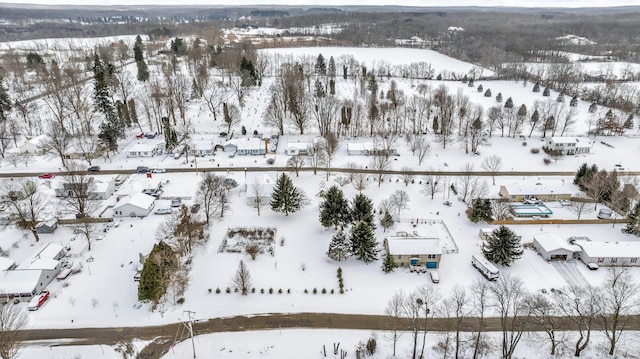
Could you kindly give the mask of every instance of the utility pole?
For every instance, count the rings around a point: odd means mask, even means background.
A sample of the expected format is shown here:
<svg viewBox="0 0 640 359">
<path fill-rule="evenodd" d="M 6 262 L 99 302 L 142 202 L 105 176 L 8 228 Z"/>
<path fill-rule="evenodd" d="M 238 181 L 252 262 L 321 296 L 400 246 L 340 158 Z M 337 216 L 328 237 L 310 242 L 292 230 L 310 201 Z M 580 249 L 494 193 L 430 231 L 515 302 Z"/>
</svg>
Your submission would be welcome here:
<svg viewBox="0 0 640 359">
<path fill-rule="evenodd" d="M 183 313 L 187 313 L 188 321 L 182 324 L 189 330 L 189 332 L 191 337 L 193 353 L 193 358 L 196 358 L 195 345 L 193 331 L 193 320 L 195 315 L 194 311 L 185 310 Z"/>
</svg>

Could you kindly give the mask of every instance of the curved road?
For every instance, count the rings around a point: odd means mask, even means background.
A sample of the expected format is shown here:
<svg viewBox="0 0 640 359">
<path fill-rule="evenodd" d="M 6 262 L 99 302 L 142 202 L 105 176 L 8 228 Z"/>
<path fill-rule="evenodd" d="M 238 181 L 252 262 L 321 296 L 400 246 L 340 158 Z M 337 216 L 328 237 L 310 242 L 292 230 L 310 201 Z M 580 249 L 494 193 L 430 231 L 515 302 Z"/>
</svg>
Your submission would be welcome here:
<svg viewBox="0 0 640 359">
<path fill-rule="evenodd" d="M 260 315 L 228 317 L 200 320 L 194 323 L 194 334 L 198 335 L 207 333 L 264 330 L 284 328 L 315 328 L 348 329 L 391 330 L 393 323 L 388 316 L 329 313 L 269 313 Z M 154 341 L 140 352 L 137 358 L 159 358 L 169 350 L 181 323 L 173 323 L 159 326 L 136 327 L 52 329 L 25 330 L 21 332 L 23 340 L 32 341 L 38 341 L 66 339 L 62 345 L 77 345 L 100 344 L 113 345 L 121 341 L 130 342 L 135 338 Z M 430 331 L 443 331 L 454 327 L 454 318 L 429 318 L 429 325 Z M 500 331 L 500 317 L 485 318 L 484 331 Z M 478 318 L 466 318 L 462 324 L 462 331 L 468 332 L 477 330 L 479 323 Z M 640 330 L 640 316 L 630 316 L 625 318 L 627 326 L 624 330 Z M 564 317 L 556 321 L 558 330 L 575 330 L 574 324 Z M 530 320 L 527 331 L 538 331 L 543 330 L 543 326 Z M 401 330 L 411 330 L 407 320 L 400 320 Z M 602 329 L 601 325 L 597 325 L 594 330 Z"/>
</svg>

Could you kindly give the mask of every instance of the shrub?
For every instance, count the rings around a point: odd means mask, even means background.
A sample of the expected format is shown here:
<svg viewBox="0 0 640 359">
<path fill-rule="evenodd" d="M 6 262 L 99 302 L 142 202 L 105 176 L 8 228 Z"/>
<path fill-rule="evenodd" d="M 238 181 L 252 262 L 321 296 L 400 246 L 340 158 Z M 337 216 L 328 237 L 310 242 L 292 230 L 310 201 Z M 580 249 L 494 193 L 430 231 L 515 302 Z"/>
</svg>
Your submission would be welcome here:
<svg viewBox="0 0 640 359">
<path fill-rule="evenodd" d="M 522 144 L 522 146 L 527 146 L 527 142 L 525 141 L 523 141 Z"/>
<path fill-rule="evenodd" d="M 270 164 L 271 165 L 275 163 L 275 158 L 271 157 L 266 160 L 267 164 Z"/>
<path fill-rule="evenodd" d="M 543 161 L 545 165 L 549 165 L 552 162 L 550 158 L 546 157 L 543 160 Z"/>
<path fill-rule="evenodd" d="M 326 288 L 323 288 L 321 292 L 323 293 L 321 294 L 326 294 L 327 292 Z"/>
<path fill-rule="evenodd" d="M 291 290 L 289 289 L 287 289 L 287 294 L 290 294 L 291 292 Z"/>
<path fill-rule="evenodd" d="M 273 292 L 273 288 L 269 288 L 269 294 L 273 294 L 274 290 Z"/>
<path fill-rule="evenodd" d="M 333 294 L 334 294 L 334 289 L 331 289 L 330 293 Z"/>
<path fill-rule="evenodd" d="M 282 294 L 283 292 L 282 288 L 281 290 L 280 288 L 278 291 L 278 294 Z"/>
<path fill-rule="evenodd" d="M 371 356 L 376 352 L 377 342 L 375 338 L 373 337 L 371 337 L 367 342 L 366 346 L 366 350 L 368 355 Z"/>
<path fill-rule="evenodd" d="M 317 288 L 314 288 L 313 290 L 313 294 L 317 294 L 318 291 Z"/>
<path fill-rule="evenodd" d="M 251 293 L 255 293 L 256 290 L 255 287 L 251 289 Z"/>
<path fill-rule="evenodd" d="M 184 297 L 180 297 L 179 299 L 178 297 L 177 304 L 183 304 L 185 302 L 185 298 Z"/>
<path fill-rule="evenodd" d="M 234 291 L 235 293 L 239 292 L 239 288 L 235 287 L 237 288 L 234 288 Z"/>
<path fill-rule="evenodd" d="M 337 273 L 338 278 L 342 277 L 342 269 L 343 268 L 339 267 L 338 266 Z"/>
<path fill-rule="evenodd" d="M 540 152 L 540 149 L 538 148 L 531 148 L 530 151 L 532 154 L 536 154 Z"/>
<path fill-rule="evenodd" d="M 220 294 L 221 293 L 221 289 L 218 287 L 215 292 L 217 293 L 215 294 Z"/>
<path fill-rule="evenodd" d="M 306 289 L 304 289 L 304 293 L 307 294 L 308 294 L 308 290 Z"/>
<path fill-rule="evenodd" d="M 265 292 L 263 288 L 261 288 L 260 293 L 263 294 L 265 293 L 263 292 Z"/>
<path fill-rule="evenodd" d="M 344 288 L 340 288 L 340 294 L 344 294 Z"/>
<path fill-rule="evenodd" d="M 208 293 L 212 293 L 212 288 L 208 288 Z"/>
<path fill-rule="evenodd" d="M 231 290 L 228 286 L 226 289 L 226 293 L 231 293 Z"/>
<path fill-rule="evenodd" d="M 226 132 L 220 132 L 219 136 L 221 137 L 225 137 L 229 134 Z"/>
</svg>

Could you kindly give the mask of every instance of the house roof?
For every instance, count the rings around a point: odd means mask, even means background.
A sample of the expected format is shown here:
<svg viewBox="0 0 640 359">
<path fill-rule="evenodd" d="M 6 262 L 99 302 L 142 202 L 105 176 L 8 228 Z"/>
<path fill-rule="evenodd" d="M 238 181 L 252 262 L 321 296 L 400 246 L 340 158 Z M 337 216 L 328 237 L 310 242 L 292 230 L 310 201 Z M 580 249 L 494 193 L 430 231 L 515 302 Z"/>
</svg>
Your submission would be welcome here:
<svg viewBox="0 0 640 359">
<path fill-rule="evenodd" d="M 42 275 L 42 270 L 28 270 L 12 270 L 0 272 L 0 294 L 22 294 L 31 293 L 36 287 L 39 282 Z"/>
<path fill-rule="evenodd" d="M 409 255 L 432 254 L 442 254 L 442 250 L 438 238 L 410 237 L 386 237 L 390 255 Z"/>
<path fill-rule="evenodd" d="M 212 150 L 214 146 L 213 145 L 211 142 L 207 141 L 196 141 L 198 142 L 193 142 L 192 147 L 193 150 L 200 151 L 207 151 Z"/>
<path fill-rule="evenodd" d="M 54 243 L 49 243 L 39 252 L 33 257 L 46 258 L 54 259 L 57 255 L 58 257 L 61 252 L 65 253 L 65 248 L 62 246 L 58 244 Z"/>
<path fill-rule="evenodd" d="M 356 142 L 348 143 L 347 146 L 347 150 L 350 151 L 358 151 L 369 150 L 373 150 L 374 146 L 373 142 L 371 141 L 368 141 L 364 142 Z"/>
<path fill-rule="evenodd" d="M 37 224 L 37 227 L 46 226 L 50 228 L 53 228 L 57 223 L 57 219 L 54 218 L 46 221 L 42 221 Z"/>
<path fill-rule="evenodd" d="M 575 143 L 577 148 L 578 147 L 592 147 L 592 142 L 591 140 L 587 138 L 565 137 L 551 137 L 551 140 L 556 144 L 568 144 Z"/>
<path fill-rule="evenodd" d="M 110 183 L 111 182 L 95 181 L 94 183 L 94 187 L 93 192 L 97 193 L 101 193 L 105 192 L 109 189 Z"/>
<path fill-rule="evenodd" d="M 123 198 L 113 209 L 115 210 L 120 208 L 126 205 L 130 205 L 141 208 L 146 209 L 150 209 L 155 199 L 155 197 L 140 192 Z"/>
<path fill-rule="evenodd" d="M 8 270 L 15 265 L 15 261 L 9 258 L 4 257 L 0 257 L 0 271 L 3 271 Z"/>
<path fill-rule="evenodd" d="M 24 263 L 18 268 L 22 269 L 49 270 L 53 270 L 57 268 L 59 264 L 59 261 L 51 258 L 38 258 L 29 263 Z"/>
<path fill-rule="evenodd" d="M 566 187 L 560 186 L 533 185 L 522 184 L 520 185 L 511 185 L 501 186 L 501 188 L 504 187 L 507 191 L 509 195 L 549 195 L 553 194 L 560 195 L 571 195 L 572 191 Z"/>
<path fill-rule="evenodd" d="M 37 136 L 30 139 L 24 142 L 20 147 L 22 147 L 22 145 L 27 145 L 27 144 L 36 146 L 40 146 L 43 141 L 49 136 L 43 134 L 38 136 Z"/>
<path fill-rule="evenodd" d="M 574 243 L 580 247 L 587 256 L 591 258 L 599 257 L 606 258 L 640 258 L 640 242 L 598 242 L 578 240 Z"/>
<path fill-rule="evenodd" d="M 309 143 L 299 142 L 295 142 L 291 143 L 288 143 L 287 145 L 287 149 L 292 148 L 294 148 L 300 150 L 307 150 L 310 146 L 310 144 Z"/>
<path fill-rule="evenodd" d="M 136 143 L 127 150 L 127 152 L 151 152 L 155 150 L 156 148 L 156 144 L 146 143 Z"/>
<path fill-rule="evenodd" d="M 562 249 L 573 252 L 581 250 L 578 246 L 573 246 L 559 239 L 553 235 L 545 232 L 546 233 L 540 233 L 533 236 L 533 240 L 539 244 L 542 249 L 547 252 L 551 252 L 560 249 Z"/>
<path fill-rule="evenodd" d="M 263 149 L 264 145 L 262 140 L 258 138 L 248 138 L 244 139 L 239 139 L 233 143 L 237 146 L 238 151 L 239 150 L 250 150 Z"/>
</svg>

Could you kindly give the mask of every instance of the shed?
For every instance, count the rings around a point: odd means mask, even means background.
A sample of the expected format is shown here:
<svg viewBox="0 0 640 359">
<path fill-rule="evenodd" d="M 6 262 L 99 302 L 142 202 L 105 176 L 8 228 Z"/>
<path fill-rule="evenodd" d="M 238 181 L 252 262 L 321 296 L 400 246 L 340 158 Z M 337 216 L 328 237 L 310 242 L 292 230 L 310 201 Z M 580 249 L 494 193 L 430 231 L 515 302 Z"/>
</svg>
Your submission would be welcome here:
<svg viewBox="0 0 640 359">
<path fill-rule="evenodd" d="M 400 267 L 418 267 L 422 266 L 428 268 L 439 268 L 439 264 L 442 253 L 442 249 L 436 231 L 425 236 L 419 236 L 416 234 L 408 234 L 402 231 L 395 236 L 389 236 L 384 239 L 384 246 L 387 253 L 394 258 L 395 263 Z"/>
<path fill-rule="evenodd" d="M 125 197 L 113 207 L 114 216 L 119 217 L 127 216 L 134 217 L 145 217 L 151 212 L 154 206 L 155 197 L 142 193 L 138 193 Z"/>
<path fill-rule="evenodd" d="M 571 245 L 561 240 L 549 233 L 540 233 L 533 236 L 533 246 L 536 250 L 544 259 L 548 261 L 565 260 L 572 259 L 575 252 L 580 250 L 578 246 Z"/>
<path fill-rule="evenodd" d="M 49 220 L 40 222 L 36 226 L 37 233 L 42 234 L 49 234 L 54 233 L 58 226 L 58 220 L 54 218 Z"/>
<path fill-rule="evenodd" d="M 580 258 L 585 264 L 592 263 L 596 263 L 600 266 L 614 266 L 618 265 L 635 266 L 640 266 L 639 260 L 640 258 L 640 242 L 633 241 L 617 242 L 598 242 L 581 240 L 577 240 L 573 243 L 580 247 Z"/>
</svg>

